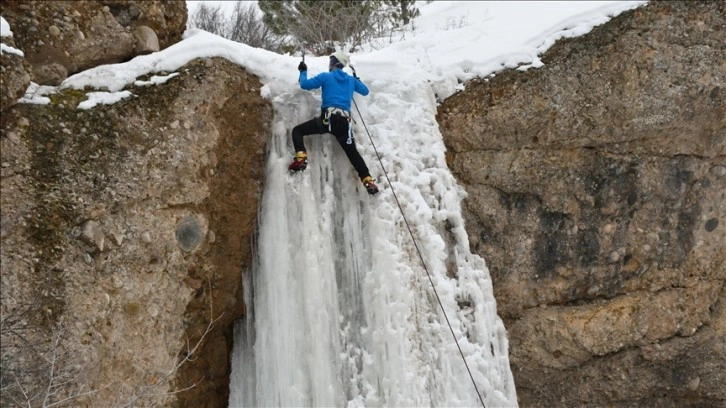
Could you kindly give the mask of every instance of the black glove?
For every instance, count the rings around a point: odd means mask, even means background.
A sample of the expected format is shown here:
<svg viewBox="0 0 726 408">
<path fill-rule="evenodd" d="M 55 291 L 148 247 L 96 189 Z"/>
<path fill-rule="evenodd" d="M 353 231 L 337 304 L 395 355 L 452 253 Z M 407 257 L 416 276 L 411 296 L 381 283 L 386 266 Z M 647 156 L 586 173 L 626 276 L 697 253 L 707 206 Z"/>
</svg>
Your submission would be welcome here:
<svg viewBox="0 0 726 408">
<path fill-rule="evenodd" d="M 307 71 L 307 66 L 304 61 L 301 61 L 298 67 L 298 69 L 300 72 Z"/>
</svg>

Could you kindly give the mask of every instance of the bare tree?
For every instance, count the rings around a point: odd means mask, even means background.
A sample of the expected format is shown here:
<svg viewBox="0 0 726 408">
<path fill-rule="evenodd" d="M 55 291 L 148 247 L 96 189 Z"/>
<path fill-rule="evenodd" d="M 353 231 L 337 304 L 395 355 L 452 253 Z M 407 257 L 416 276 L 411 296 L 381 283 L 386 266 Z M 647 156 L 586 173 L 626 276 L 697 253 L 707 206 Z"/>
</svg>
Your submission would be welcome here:
<svg viewBox="0 0 726 408">
<path fill-rule="evenodd" d="M 224 14 L 221 9 L 221 4 L 219 4 L 215 7 L 205 3 L 201 3 L 193 13 L 190 19 L 190 26 L 201 29 L 226 38 L 226 31 L 227 31 Z"/>
<path fill-rule="evenodd" d="M 277 35 L 267 26 L 262 21 L 256 3 L 247 1 L 237 0 L 231 14 L 226 16 L 219 4 L 215 7 L 210 6 L 203 3 L 191 14 L 190 26 L 201 29 L 228 39 L 246 44 L 253 47 L 266 49 L 272 51 L 279 51 L 285 40 L 284 36 Z"/>
<path fill-rule="evenodd" d="M 370 0 L 362 1 L 343 0 L 329 1 L 274 1 L 269 0 L 257 2 L 264 14 L 263 21 L 269 27 L 278 35 L 291 35 L 296 42 L 305 44 L 314 53 L 320 55 L 329 53 L 344 44 L 349 44 L 353 47 L 360 45 L 362 40 L 370 36 L 372 26 L 371 19 L 379 8 L 378 3 Z"/>
<path fill-rule="evenodd" d="M 93 394 L 98 391 L 90 389 L 84 376 L 85 368 L 63 347 L 64 331 L 58 325 L 48 332 L 48 322 L 38 325 L 29 322 L 41 320 L 38 305 L 31 304 L 12 308 L 4 308 L 0 318 L 0 400 L 2 406 L 42 407 L 46 408 L 67 405 L 73 400 Z"/>
<path fill-rule="evenodd" d="M 271 29 L 263 23 L 256 4 L 239 0 L 235 5 L 233 12 L 228 21 L 228 32 L 226 38 L 255 47 L 274 51 L 278 50 L 284 41 L 284 37 L 274 34 Z"/>
<path fill-rule="evenodd" d="M 144 381 L 144 385 L 134 390 L 131 396 L 126 403 L 119 406 L 122 408 L 129 408 L 134 407 L 139 400 L 157 396 L 164 396 L 176 394 L 187 391 L 198 385 L 201 379 L 189 386 L 181 389 L 166 393 L 154 394 L 155 390 L 169 383 L 173 377 L 185 363 L 192 361 L 196 358 L 199 350 L 202 346 L 206 338 L 213 329 L 215 324 L 222 316 L 221 314 L 215 318 L 214 315 L 212 302 L 210 294 L 210 320 L 203 333 L 200 333 L 198 339 L 192 343 L 188 335 L 186 335 L 186 347 L 179 358 L 161 377 L 153 376 L 152 381 Z M 209 282 L 211 292 L 211 281 L 210 284 Z"/>
<path fill-rule="evenodd" d="M 165 397 L 189 390 L 197 385 L 199 381 L 185 388 L 166 392 L 161 390 L 170 383 L 181 367 L 195 358 L 215 324 L 223 315 L 215 317 L 211 294 L 209 300 L 209 322 L 204 331 L 193 336 L 194 341 L 186 334 L 185 348 L 161 374 L 143 373 L 137 384 L 131 386 L 115 382 L 93 388 L 91 379 L 86 376 L 91 370 L 81 362 L 82 358 L 64 347 L 68 340 L 60 323 L 49 330 L 50 325 L 46 322 L 39 324 L 31 323 L 38 320 L 39 307 L 35 304 L 13 308 L 3 307 L 0 316 L 0 406 L 5 407 L 49 408 L 54 407 L 86 405 L 84 399 L 111 387 L 116 387 L 116 401 L 107 401 L 109 407 L 131 408 L 142 402 Z"/>
<path fill-rule="evenodd" d="M 413 0 L 330 0 L 326 1 L 304 0 L 260 0 L 258 4 L 263 14 L 263 22 L 279 35 L 290 35 L 298 44 L 305 44 L 308 49 L 314 53 L 320 55 L 328 53 L 335 49 L 347 49 L 351 51 L 366 42 L 392 35 L 394 31 L 402 30 L 419 13 Z"/>
</svg>

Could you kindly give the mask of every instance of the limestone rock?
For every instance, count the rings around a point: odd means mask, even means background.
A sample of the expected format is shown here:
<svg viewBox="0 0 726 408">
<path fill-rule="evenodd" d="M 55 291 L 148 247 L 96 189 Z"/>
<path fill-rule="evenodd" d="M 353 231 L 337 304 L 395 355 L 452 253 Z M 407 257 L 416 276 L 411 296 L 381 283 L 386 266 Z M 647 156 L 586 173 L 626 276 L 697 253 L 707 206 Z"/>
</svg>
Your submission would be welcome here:
<svg viewBox="0 0 726 408">
<path fill-rule="evenodd" d="M 146 0 L 142 1 L 134 0 L 102 0 L 102 3 L 108 6 L 110 11 L 121 25 L 133 29 L 144 26 L 153 30 L 158 39 L 160 49 L 164 49 L 173 44 L 180 41 L 186 28 L 188 14 L 185 0 Z"/>
<path fill-rule="evenodd" d="M 136 41 L 135 52 L 140 55 L 156 52 L 160 50 L 159 41 L 157 36 L 153 29 L 146 26 L 139 26 L 135 28 L 133 33 Z"/>
<path fill-rule="evenodd" d="M 68 70 L 62 63 L 51 60 L 47 60 L 45 61 L 36 61 L 33 67 L 32 72 L 34 82 L 45 85 L 57 86 L 68 77 Z"/>
<path fill-rule="evenodd" d="M 0 82 L 0 110 L 4 110 L 9 107 L 15 104 L 18 99 L 23 96 L 30 83 L 32 67 L 23 56 L 16 53 L 8 52 L 3 52 L 0 56 L 0 67 L 2 78 Z M 13 37 L 2 37 L 2 42 L 11 47 L 17 49 Z"/>
<path fill-rule="evenodd" d="M 726 57 L 723 52 L 726 5 L 722 2 L 655 2 L 621 15 L 581 37 L 559 41 L 542 56 L 543 68 L 499 73 L 493 78 L 468 82 L 464 91 L 446 100 L 437 112 L 450 167 L 467 191 L 465 214 L 472 249 L 485 258 L 493 279 L 499 312 L 509 330 L 511 359 L 520 405 L 529 407 L 576 406 L 677 406 L 685 398 L 707 406 L 726 399 L 726 353 L 724 328 L 711 323 L 723 319 L 726 264 L 726 179 L 719 170 L 726 162 Z M 688 381 L 698 376 L 698 387 Z"/>
<path fill-rule="evenodd" d="M 97 250 L 102 251 L 104 250 L 105 238 L 105 234 L 101 230 L 99 223 L 94 221 L 89 221 L 85 223 L 82 231 L 82 235 L 85 241 L 89 244 L 93 245 Z"/>
<path fill-rule="evenodd" d="M 255 227 L 271 108 L 259 94 L 260 82 L 238 66 L 222 59 L 196 60 L 179 69 L 179 75 L 163 84 L 133 90 L 137 97 L 123 103 L 76 111 L 73 90 L 59 92 L 48 105 L 16 104 L 1 114 L 0 162 L 10 165 L 1 167 L 0 254 L 2 258 L 2 310 L 28 315 L 27 323 L 46 322 L 26 328 L 39 348 L 52 344 L 52 327 L 62 328 L 63 368 L 82 367 L 63 379 L 97 391 L 69 404 L 73 406 L 107 406 L 109 401 L 130 404 L 128 390 L 139 390 L 156 381 L 154 390 L 133 403 L 137 406 L 225 406 L 228 400 L 230 347 L 233 322 L 244 313 L 240 271 L 251 264 L 251 242 Z M 172 367 L 194 346 L 211 323 L 211 330 L 191 360 L 167 377 Z M 36 361 L 31 348 L 26 353 L 12 364 Z M 37 309 L 23 310 L 24 299 L 32 299 Z M 169 129 L 168 124 L 176 120 L 190 125 Z M 26 390 L 45 382 L 28 379 Z M 11 344 L 4 331 L 0 348 Z M 185 138 L 188 131 L 197 135 L 194 143 Z M 246 112 L 249 119 L 239 121 L 239 112 Z"/>
<path fill-rule="evenodd" d="M 23 50 L 28 61 L 34 68 L 33 81 L 46 85 L 56 85 L 67 76 L 98 65 L 119 62 L 130 59 L 137 55 L 160 50 L 179 41 L 186 25 L 187 11 L 185 1 L 143 1 L 121 0 L 83 1 L 54 1 L 33 0 L 29 1 L 9 1 L 3 4 L 3 16 L 10 24 L 19 47 Z"/>
</svg>

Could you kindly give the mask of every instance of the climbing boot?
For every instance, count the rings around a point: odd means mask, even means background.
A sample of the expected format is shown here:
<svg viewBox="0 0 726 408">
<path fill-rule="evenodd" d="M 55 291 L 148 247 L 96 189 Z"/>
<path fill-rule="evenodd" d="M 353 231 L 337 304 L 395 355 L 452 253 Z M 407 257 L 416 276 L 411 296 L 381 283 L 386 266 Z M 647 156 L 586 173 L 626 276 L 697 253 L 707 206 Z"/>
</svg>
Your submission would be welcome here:
<svg viewBox="0 0 726 408">
<path fill-rule="evenodd" d="M 296 172 L 305 170 L 307 167 L 307 157 L 306 152 L 302 151 L 297 152 L 293 161 L 288 167 L 289 172 Z"/>
<path fill-rule="evenodd" d="M 368 194 L 372 195 L 378 193 L 379 190 L 372 177 L 371 176 L 367 176 L 362 179 L 361 180 L 366 189 L 368 193 Z"/>
</svg>

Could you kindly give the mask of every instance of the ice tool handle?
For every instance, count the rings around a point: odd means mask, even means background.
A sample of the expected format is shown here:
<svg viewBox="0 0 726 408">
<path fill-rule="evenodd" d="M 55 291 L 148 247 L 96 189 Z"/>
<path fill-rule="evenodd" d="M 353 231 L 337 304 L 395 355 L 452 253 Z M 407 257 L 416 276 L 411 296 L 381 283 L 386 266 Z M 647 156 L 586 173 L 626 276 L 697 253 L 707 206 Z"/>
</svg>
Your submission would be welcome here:
<svg viewBox="0 0 726 408">
<path fill-rule="evenodd" d="M 353 117 L 349 118 L 349 125 L 348 138 L 346 142 L 348 144 L 352 144 L 353 140 L 352 123 L 350 123 L 352 119 L 352 118 Z M 359 78 L 353 65 L 349 64 L 348 66 L 350 67 L 353 73 L 354 79 L 355 77 L 358 81 L 360 79 Z"/>
</svg>

